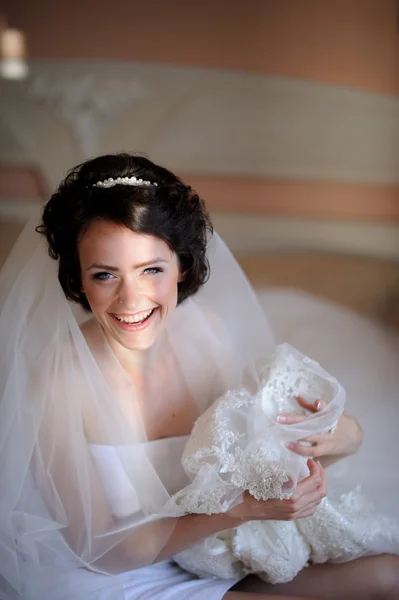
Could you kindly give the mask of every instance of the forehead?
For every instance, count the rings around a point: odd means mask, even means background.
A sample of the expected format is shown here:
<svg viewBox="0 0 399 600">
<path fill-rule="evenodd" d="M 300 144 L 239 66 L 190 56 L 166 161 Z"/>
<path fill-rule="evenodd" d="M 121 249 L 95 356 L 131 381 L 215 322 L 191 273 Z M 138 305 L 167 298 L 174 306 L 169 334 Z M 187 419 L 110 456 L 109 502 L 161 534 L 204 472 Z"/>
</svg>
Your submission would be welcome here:
<svg viewBox="0 0 399 600">
<path fill-rule="evenodd" d="M 175 255 L 164 241 L 156 236 L 134 232 L 127 228 L 107 221 L 95 220 L 89 226 L 87 230 L 78 243 L 79 255 L 82 262 L 97 260 L 104 260 L 108 257 L 112 257 L 114 261 L 122 262 L 125 259 L 136 261 L 147 261 L 157 257 L 167 260 L 173 260 Z"/>
</svg>

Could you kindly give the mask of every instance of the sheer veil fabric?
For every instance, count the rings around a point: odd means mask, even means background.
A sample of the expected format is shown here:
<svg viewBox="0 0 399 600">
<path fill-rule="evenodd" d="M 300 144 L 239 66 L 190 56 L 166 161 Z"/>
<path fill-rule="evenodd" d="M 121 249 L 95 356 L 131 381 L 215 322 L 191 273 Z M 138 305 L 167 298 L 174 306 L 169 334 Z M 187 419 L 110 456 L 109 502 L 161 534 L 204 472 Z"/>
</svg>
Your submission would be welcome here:
<svg viewBox="0 0 399 600">
<path fill-rule="evenodd" d="M 34 229 L 40 220 L 38 214 L 25 228 L 2 271 L 0 278 L 1 393 L 0 416 L 0 479 L 2 486 L 0 505 L 0 588 L 11 600 L 24 593 L 27 598 L 51 597 L 51 585 L 57 586 L 71 569 L 81 567 L 102 573 L 119 573 L 152 564 L 171 534 L 181 510 L 176 506 L 146 451 L 147 436 L 142 417 L 142 404 L 135 386 L 112 352 L 99 327 L 91 329 L 90 335 L 83 335 L 80 325 L 86 317 L 66 300 L 58 280 L 56 262 L 48 256 L 46 245 Z M 170 316 L 164 340 L 167 363 L 157 365 L 160 372 L 166 371 L 162 384 L 164 393 L 178 381 L 197 415 L 201 414 L 219 395 L 241 383 L 245 374 L 247 384 L 257 386 L 256 360 L 271 353 L 274 343 L 267 321 L 254 293 L 233 257 L 216 233 L 209 243 L 210 279 L 196 295 L 186 301 Z M 128 495 L 126 506 L 116 513 L 93 461 L 89 445 L 112 446 L 117 457 L 119 475 L 123 475 Z M 155 394 L 145 401 L 153 404 L 152 411 L 163 401 L 163 394 Z M 105 586 L 119 585 L 120 578 L 107 577 Z"/>
<path fill-rule="evenodd" d="M 365 431 L 365 442 L 359 454 L 328 469 L 329 493 L 334 497 L 361 482 L 365 495 L 386 513 L 398 518 L 397 440 L 399 372 L 399 341 L 365 319 L 294 292 L 263 292 L 258 299 L 231 253 L 215 233 L 208 247 L 211 277 L 198 293 L 181 304 L 169 318 L 157 364 L 153 365 L 156 384 L 145 398 L 118 361 L 98 326 L 87 329 L 83 324 L 89 317 L 67 301 L 58 280 L 56 262 L 48 256 L 46 245 L 34 229 L 41 219 L 39 214 L 28 223 L 0 274 L 0 341 L 2 350 L 0 377 L 0 600 L 38 600 L 137 599 L 137 591 L 131 597 L 125 594 L 126 581 L 133 568 L 138 570 L 131 587 L 140 590 L 140 581 L 160 581 L 161 596 L 147 595 L 163 599 L 171 563 L 154 564 L 183 512 L 171 499 L 179 489 L 170 489 L 164 473 L 148 452 L 148 414 L 156 414 L 176 392 L 184 397 L 190 414 L 201 415 L 219 396 L 243 384 L 251 390 L 259 388 L 259 372 L 276 345 L 264 313 L 268 315 L 278 342 L 288 342 L 319 362 L 344 385 L 347 395 L 347 409 L 358 417 Z M 93 447 L 105 454 L 112 449 L 112 470 L 99 470 L 93 457 Z M 192 597 L 222 598 L 218 580 L 212 580 Z M 116 505 L 113 495 L 118 481 L 123 481 L 124 501 Z M 167 598 L 185 599 L 188 593 L 184 590 Z M 177 586 L 184 574 L 170 575 Z M 212 596 L 211 587 L 220 590 Z"/>
</svg>

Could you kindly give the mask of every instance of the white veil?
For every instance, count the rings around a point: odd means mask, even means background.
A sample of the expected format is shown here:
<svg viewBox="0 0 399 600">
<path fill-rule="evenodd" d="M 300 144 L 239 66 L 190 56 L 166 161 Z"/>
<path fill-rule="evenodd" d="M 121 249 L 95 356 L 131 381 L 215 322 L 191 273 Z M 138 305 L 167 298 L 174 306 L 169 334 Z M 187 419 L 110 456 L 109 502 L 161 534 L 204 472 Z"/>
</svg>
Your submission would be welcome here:
<svg viewBox="0 0 399 600">
<path fill-rule="evenodd" d="M 30 599 L 51 597 L 51 585 L 61 588 L 63 577 L 80 566 L 101 573 L 118 573 L 148 565 L 155 561 L 171 534 L 181 510 L 175 505 L 145 450 L 147 438 L 135 397 L 134 386 L 105 341 L 100 329 L 88 342 L 79 327 L 81 315 L 65 298 L 57 276 L 57 263 L 48 256 L 45 242 L 34 230 L 38 217 L 28 222 L 0 275 L 0 340 L 2 351 L 0 375 L 0 481 L 2 489 L 0 503 L 0 598 L 15 599 L 21 594 Z M 210 279 L 199 292 L 176 309 L 168 324 L 167 335 L 176 360 L 176 371 L 185 381 L 198 415 L 221 394 L 241 383 L 245 372 L 257 386 L 256 361 L 270 354 L 274 344 L 266 318 L 251 288 L 237 263 L 218 236 L 214 235 L 209 245 Z M 91 442 L 114 447 L 120 469 L 130 489 L 128 508 L 116 519 L 89 450 Z M 74 598 L 86 598 L 84 587 L 79 581 Z M 110 586 L 115 578 L 103 578 Z M 112 598 L 119 598 L 116 588 Z"/>
</svg>

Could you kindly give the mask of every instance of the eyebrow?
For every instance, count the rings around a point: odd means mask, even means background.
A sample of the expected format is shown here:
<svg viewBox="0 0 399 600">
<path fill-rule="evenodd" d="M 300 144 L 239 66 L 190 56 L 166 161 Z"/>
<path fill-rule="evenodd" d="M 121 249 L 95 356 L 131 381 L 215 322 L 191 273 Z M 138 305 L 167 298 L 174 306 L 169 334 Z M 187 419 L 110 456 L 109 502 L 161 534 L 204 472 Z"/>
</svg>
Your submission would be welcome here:
<svg viewBox="0 0 399 600">
<path fill-rule="evenodd" d="M 133 269 L 139 269 L 147 267 L 152 265 L 161 263 L 168 264 L 168 261 L 164 259 L 160 258 L 155 258 L 155 259 L 134 265 Z M 109 265 L 95 263 L 91 265 L 85 270 L 88 271 L 95 268 L 110 271 L 116 271 L 120 270 L 117 267 Z"/>
</svg>

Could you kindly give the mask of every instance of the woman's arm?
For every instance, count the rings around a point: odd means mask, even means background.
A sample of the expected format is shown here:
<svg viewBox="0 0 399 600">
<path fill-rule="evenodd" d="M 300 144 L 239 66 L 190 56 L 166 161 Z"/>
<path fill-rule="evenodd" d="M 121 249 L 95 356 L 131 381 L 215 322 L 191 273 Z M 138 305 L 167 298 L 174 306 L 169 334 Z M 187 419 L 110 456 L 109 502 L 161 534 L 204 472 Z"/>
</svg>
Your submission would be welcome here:
<svg viewBox="0 0 399 600">
<path fill-rule="evenodd" d="M 316 441 L 317 456 L 324 468 L 348 456 L 355 454 L 361 446 L 363 439 L 363 432 L 359 423 L 354 417 L 345 411 L 342 415 L 334 432 L 325 435 Z"/>
<path fill-rule="evenodd" d="M 54 521 L 58 521 L 59 508 L 62 508 L 61 530 L 69 548 L 78 556 L 84 555 L 105 569 L 110 565 L 118 565 L 121 570 L 136 569 L 170 558 L 187 548 L 218 532 L 235 527 L 252 520 L 292 520 L 312 515 L 325 494 L 325 479 L 322 467 L 314 461 L 308 460 L 310 475 L 299 483 L 290 500 L 271 499 L 267 501 L 258 501 L 247 493 L 243 497 L 243 501 L 225 513 L 211 515 L 191 514 L 178 518 L 167 518 L 138 525 L 130 531 L 116 537 L 108 534 L 118 529 L 113 519 L 89 451 L 79 457 L 87 466 L 85 481 L 87 489 L 84 497 L 77 493 L 78 489 L 74 476 L 75 470 L 68 460 L 69 456 L 65 449 L 67 440 L 59 438 L 48 446 L 46 439 L 41 439 L 41 453 L 33 463 L 33 474 L 49 511 L 53 515 Z M 44 473 L 43 464 L 47 467 Z M 116 540 L 113 546 L 112 537 Z"/>
<path fill-rule="evenodd" d="M 154 556 L 156 545 L 164 538 L 166 542 L 158 554 L 156 561 L 166 560 L 211 535 L 227 529 L 237 527 L 248 521 L 255 520 L 294 520 L 312 515 L 325 494 L 325 478 L 323 468 L 314 461 L 308 460 L 310 475 L 299 483 L 292 497 L 288 500 L 271 499 L 267 501 L 258 501 L 246 492 L 242 502 L 225 513 L 210 515 L 191 514 L 175 519 L 167 519 L 148 524 L 142 528 L 138 539 L 137 532 L 127 537 L 123 544 L 124 552 L 137 558 L 138 547 L 143 549 L 147 546 L 148 556 Z M 139 544 L 141 535 L 143 544 Z"/>
<path fill-rule="evenodd" d="M 287 446 L 295 453 L 302 456 L 309 456 L 319 460 L 325 468 L 341 459 L 356 453 L 361 445 L 363 440 L 363 433 L 359 422 L 351 415 L 348 412 L 344 411 L 339 420 L 336 428 L 333 432 L 310 436 L 301 441 L 311 442 L 312 446 L 304 446 L 299 443 L 291 443 Z M 325 401 L 319 400 L 314 404 L 307 403 L 304 399 L 299 397 L 298 402 L 301 406 L 313 412 L 320 412 L 326 405 Z M 278 421 L 288 424 L 299 423 L 307 417 L 291 414 L 285 414 L 278 417 Z"/>
<path fill-rule="evenodd" d="M 54 403 L 54 414 L 45 414 L 32 465 L 32 473 L 49 512 L 71 550 L 79 557 L 84 556 L 87 564 L 94 563 L 106 570 L 109 565 L 113 568 L 117 565 L 120 570 L 140 568 L 171 557 L 217 532 L 236 527 L 250 520 L 291 520 L 311 515 L 325 494 L 324 471 L 315 461 L 309 461 L 310 475 L 299 484 L 290 500 L 278 500 L 258 501 L 248 494 L 244 494 L 242 502 L 223 514 L 205 515 L 190 514 L 179 518 L 167 518 L 140 524 L 129 530 L 118 532 L 118 523 L 114 521 L 111 511 L 83 432 L 76 438 L 81 441 L 79 448 L 79 465 L 77 464 L 76 449 L 71 446 L 66 427 L 57 426 L 55 437 L 52 424 L 61 418 Z M 78 421 L 72 423 L 75 431 L 83 426 Z"/>
</svg>

